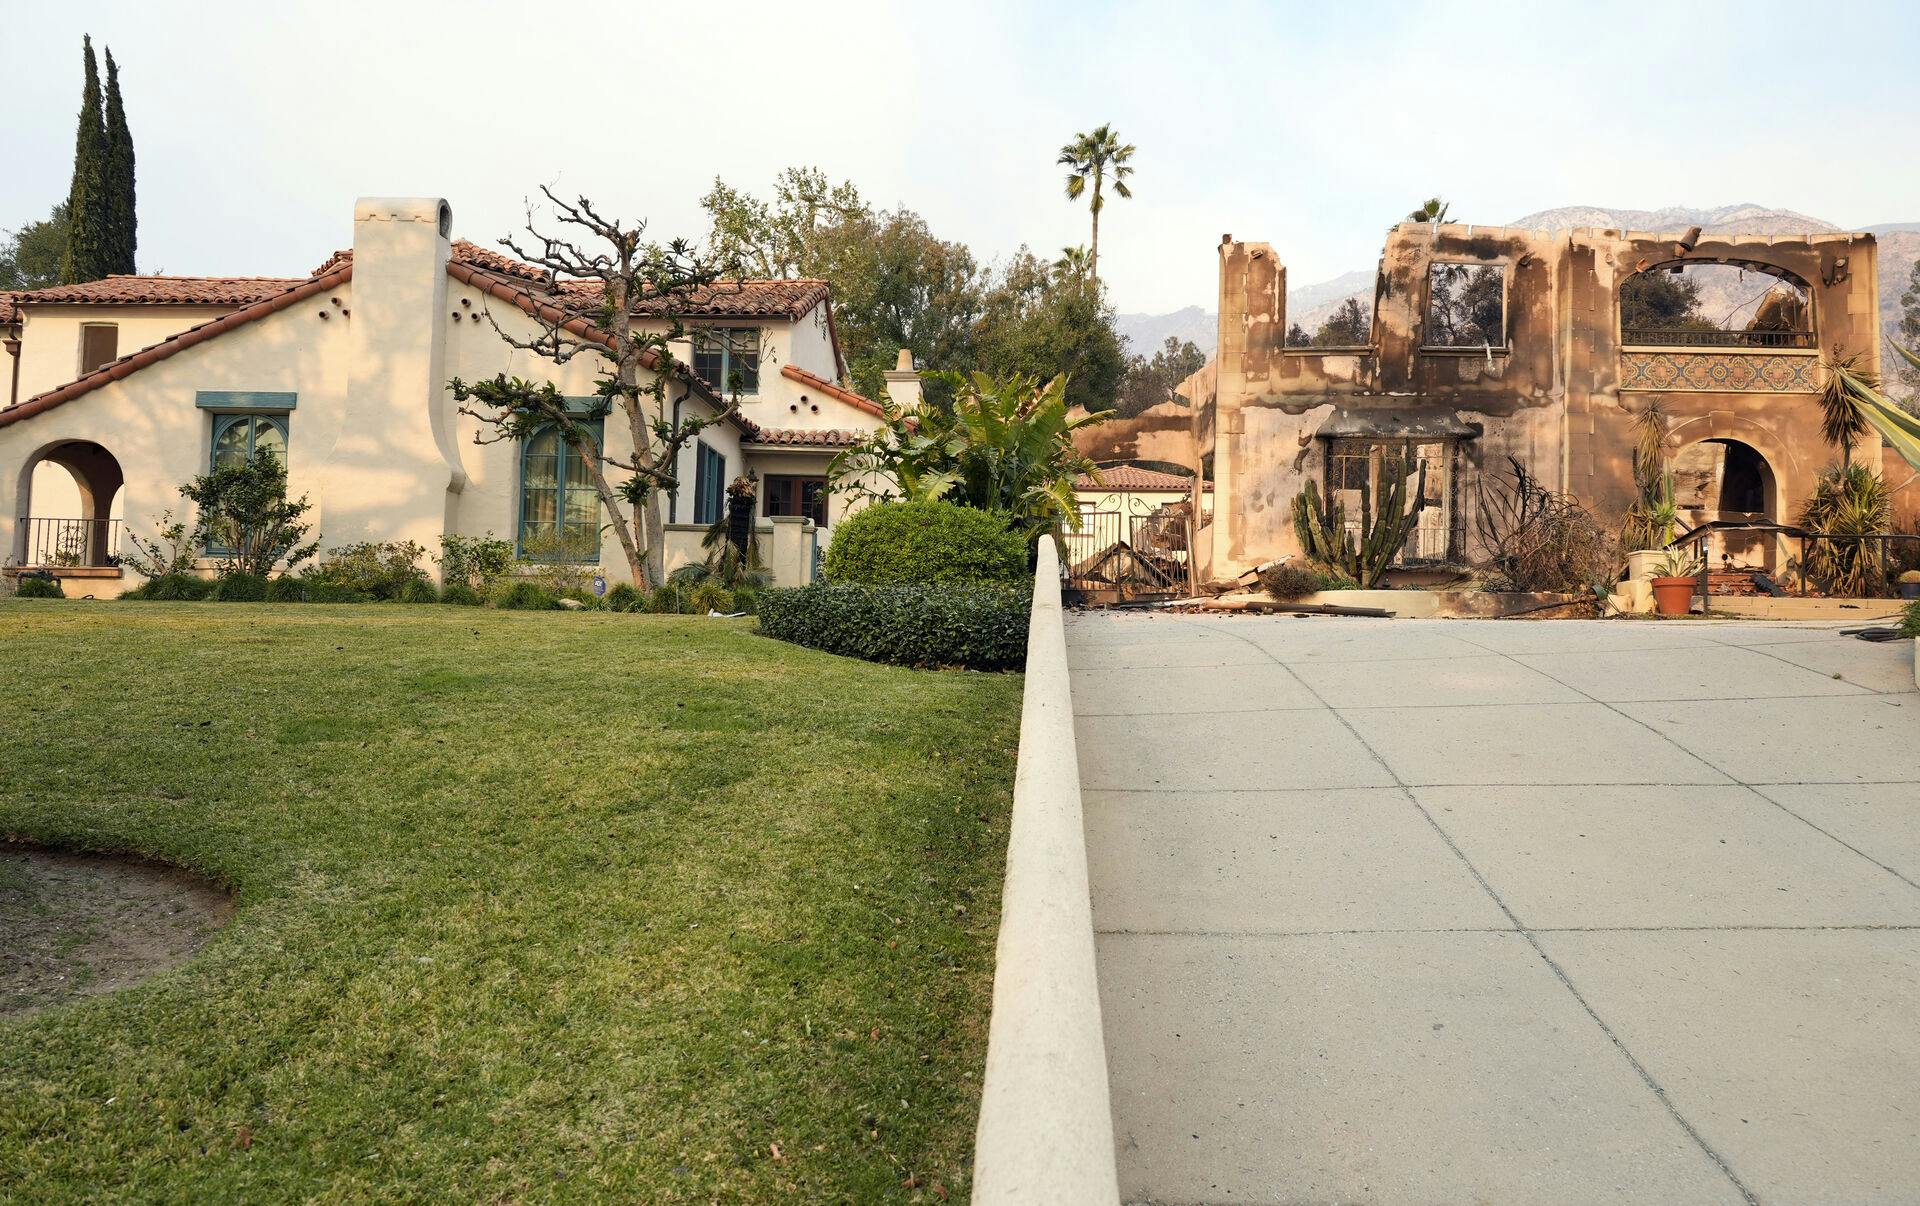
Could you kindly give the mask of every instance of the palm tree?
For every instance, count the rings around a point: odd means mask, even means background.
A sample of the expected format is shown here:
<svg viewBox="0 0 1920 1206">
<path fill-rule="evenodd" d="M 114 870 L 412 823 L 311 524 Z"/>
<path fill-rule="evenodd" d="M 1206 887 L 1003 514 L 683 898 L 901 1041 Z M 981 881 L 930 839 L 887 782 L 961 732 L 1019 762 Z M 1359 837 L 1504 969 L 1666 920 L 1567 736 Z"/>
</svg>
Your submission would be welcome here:
<svg viewBox="0 0 1920 1206">
<path fill-rule="evenodd" d="M 1131 144 L 1122 144 L 1109 124 L 1102 124 L 1090 132 L 1080 133 L 1061 149 L 1057 163 L 1070 169 L 1066 181 L 1066 197 L 1075 202 L 1086 192 L 1091 181 L 1091 209 L 1092 232 L 1088 262 L 1088 280 L 1097 283 L 1098 240 L 1100 217 L 1104 202 L 1103 186 L 1110 177 L 1114 192 L 1123 198 L 1131 198 L 1131 192 L 1125 180 L 1134 171 L 1129 162 L 1137 149 Z"/>
<path fill-rule="evenodd" d="M 1057 279 L 1065 280 L 1087 278 L 1089 270 L 1089 257 L 1087 248 L 1083 246 L 1063 247 L 1061 257 L 1053 263 L 1052 268 Z"/>
<path fill-rule="evenodd" d="M 1451 205 L 1436 196 L 1427 200 L 1408 215 L 1407 222 L 1445 222 Z"/>
<path fill-rule="evenodd" d="M 1837 348 L 1834 354 L 1824 358 L 1822 365 L 1827 375 L 1819 398 L 1822 438 L 1842 452 L 1842 466 L 1850 466 L 1853 447 L 1871 428 L 1863 402 L 1864 398 L 1877 398 L 1881 383 L 1877 375 L 1863 365 L 1859 355 L 1839 356 Z"/>
</svg>

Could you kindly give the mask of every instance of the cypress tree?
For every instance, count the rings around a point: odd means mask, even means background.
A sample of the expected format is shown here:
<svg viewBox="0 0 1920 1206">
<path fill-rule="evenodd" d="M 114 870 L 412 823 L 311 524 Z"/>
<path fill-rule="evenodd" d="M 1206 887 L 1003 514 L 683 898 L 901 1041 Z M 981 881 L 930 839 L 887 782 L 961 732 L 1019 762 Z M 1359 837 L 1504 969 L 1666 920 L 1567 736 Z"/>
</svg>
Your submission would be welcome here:
<svg viewBox="0 0 1920 1206">
<path fill-rule="evenodd" d="M 137 227 L 134 148 L 119 88 L 117 67 L 110 48 L 106 48 L 105 59 L 107 72 L 104 117 L 108 210 L 110 217 L 109 272 L 125 274 L 136 273 Z"/>
<path fill-rule="evenodd" d="M 82 108 L 79 115 L 74 166 L 68 205 L 68 235 L 62 273 L 64 283 L 79 283 L 99 279 L 109 273 L 109 218 L 106 170 L 106 139 L 99 74 L 89 38 L 83 38 L 85 77 Z"/>
</svg>

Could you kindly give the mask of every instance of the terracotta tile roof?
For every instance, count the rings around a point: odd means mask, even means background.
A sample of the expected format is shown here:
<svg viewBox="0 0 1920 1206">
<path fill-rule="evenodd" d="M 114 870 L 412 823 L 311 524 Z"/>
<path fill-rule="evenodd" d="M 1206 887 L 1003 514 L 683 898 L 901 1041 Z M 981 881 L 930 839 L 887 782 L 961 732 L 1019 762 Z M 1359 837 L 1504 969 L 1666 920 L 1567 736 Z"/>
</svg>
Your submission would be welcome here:
<svg viewBox="0 0 1920 1206">
<path fill-rule="evenodd" d="M 1073 486 L 1077 491 L 1140 492 L 1167 492 L 1188 493 L 1193 480 L 1189 477 L 1128 465 L 1101 468 L 1101 480 L 1096 481 L 1092 475 L 1080 475 Z M 1204 482 L 1202 486 L 1203 491 L 1212 491 L 1211 482 Z"/>
<path fill-rule="evenodd" d="M 830 288 L 824 280 L 747 279 L 720 282 L 685 295 L 677 306 L 680 316 L 703 318 L 774 318 L 798 319 L 830 296 Z M 602 295 L 599 281 L 561 281 L 557 289 L 580 308 L 598 307 Z M 644 316 L 662 313 L 664 304 L 656 299 L 643 299 L 634 305 L 633 312 Z"/>
<path fill-rule="evenodd" d="M 112 275 L 96 281 L 60 286 L 15 294 L 16 304 L 91 304 L 150 305 L 175 304 L 245 306 L 273 297 L 304 282 L 302 278 L 160 276 L 156 275 Z"/>
<path fill-rule="evenodd" d="M 796 447 L 848 447 L 858 442 L 864 437 L 862 433 L 838 429 L 796 429 L 760 428 L 747 439 L 753 444 Z"/>
<path fill-rule="evenodd" d="M 115 360 L 65 385 L 0 410 L 0 426 L 14 423 L 126 377 L 140 369 L 231 330 L 335 288 L 351 278 L 350 264 L 308 280 L 295 282 L 275 294 L 164 339 L 158 343 Z"/>
<path fill-rule="evenodd" d="M 547 272 L 466 240 L 456 240 L 451 244 L 450 257 L 451 262 L 468 264 L 484 268 L 499 274 L 545 285 L 551 281 L 551 274 Z M 342 265 L 351 263 L 353 256 L 351 248 L 336 251 L 313 272 L 315 276 L 322 275 Z"/>
<path fill-rule="evenodd" d="M 788 363 L 782 367 L 782 376 L 853 406 L 876 417 L 883 417 L 885 412 L 879 404 L 861 395 Z"/>
<path fill-rule="evenodd" d="M 15 294 L 0 292 L 0 326 L 10 325 L 15 319 L 17 311 L 14 301 Z"/>
</svg>

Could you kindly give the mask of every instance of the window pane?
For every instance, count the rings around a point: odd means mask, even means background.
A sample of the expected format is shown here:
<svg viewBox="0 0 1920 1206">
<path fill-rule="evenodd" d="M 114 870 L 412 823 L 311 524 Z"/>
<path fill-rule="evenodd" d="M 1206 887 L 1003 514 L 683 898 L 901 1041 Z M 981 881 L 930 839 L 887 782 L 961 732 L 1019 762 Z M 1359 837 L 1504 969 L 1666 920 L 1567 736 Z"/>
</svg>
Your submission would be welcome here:
<svg viewBox="0 0 1920 1206">
<path fill-rule="evenodd" d="M 247 458 L 248 424 L 246 417 L 217 419 L 213 455 L 213 468 L 244 466 Z"/>
<path fill-rule="evenodd" d="M 253 451 L 266 453 L 274 457 L 283 467 L 286 463 L 286 438 L 277 423 L 270 418 L 256 416 L 252 420 Z"/>
<path fill-rule="evenodd" d="M 757 393 L 760 354 L 759 354 L 760 333 L 758 328 L 736 328 L 731 331 L 731 344 L 728 389 L 734 388 L 731 375 L 738 375 L 738 386 L 743 393 Z"/>
</svg>

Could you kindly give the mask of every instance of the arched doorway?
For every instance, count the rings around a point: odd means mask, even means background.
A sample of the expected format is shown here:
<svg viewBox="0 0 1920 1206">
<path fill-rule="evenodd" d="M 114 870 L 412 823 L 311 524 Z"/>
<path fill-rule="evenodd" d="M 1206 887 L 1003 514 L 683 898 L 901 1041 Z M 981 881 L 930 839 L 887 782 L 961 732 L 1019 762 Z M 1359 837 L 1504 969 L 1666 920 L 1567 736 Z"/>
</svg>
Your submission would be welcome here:
<svg viewBox="0 0 1920 1206">
<path fill-rule="evenodd" d="M 1676 503 L 1680 506 L 1683 527 L 1690 528 L 1713 520 L 1764 520 L 1782 522 L 1776 473 L 1764 455 L 1751 444 L 1729 437 L 1710 437 L 1680 448 L 1670 459 Z M 1778 540 L 1766 534 L 1729 532 L 1717 545 L 1733 563 L 1772 570 L 1779 557 Z"/>
<path fill-rule="evenodd" d="M 50 445 L 29 461 L 22 471 L 20 521 L 14 557 L 21 566 L 36 568 L 95 567 L 118 564 L 121 496 L 125 477 L 115 457 L 102 446 L 91 441 L 74 440 Z"/>
</svg>

